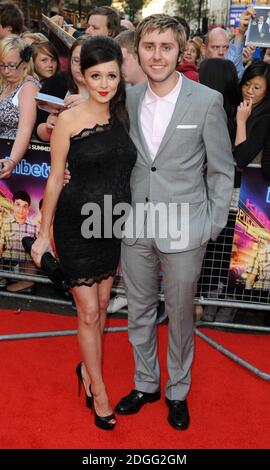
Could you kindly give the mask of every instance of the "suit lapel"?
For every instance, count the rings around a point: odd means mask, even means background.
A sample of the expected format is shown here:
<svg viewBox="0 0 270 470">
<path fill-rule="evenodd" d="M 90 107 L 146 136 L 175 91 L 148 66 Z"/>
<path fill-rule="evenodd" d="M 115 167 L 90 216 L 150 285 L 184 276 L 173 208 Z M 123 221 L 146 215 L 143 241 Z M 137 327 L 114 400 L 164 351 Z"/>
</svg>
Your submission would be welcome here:
<svg viewBox="0 0 270 470">
<path fill-rule="evenodd" d="M 180 92 L 178 97 L 176 103 L 172 117 L 168 125 L 162 140 L 161 142 L 154 160 L 156 160 L 162 152 L 170 139 L 173 135 L 175 131 L 176 127 L 181 121 L 189 108 L 190 104 L 191 87 L 190 87 L 188 79 L 182 75 L 182 84 Z"/>
<path fill-rule="evenodd" d="M 136 145 L 141 155 L 145 155 L 146 159 L 152 162 L 148 146 L 142 129 L 140 117 L 142 103 L 147 87 L 147 82 L 143 82 L 136 90 L 136 93 L 133 98 L 132 102 L 130 103 L 130 107 L 129 112 L 132 113 L 133 121 L 132 125 L 135 132 L 135 134 L 133 137 L 136 141 Z M 133 135 L 133 132 L 130 133 Z"/>
</svg>

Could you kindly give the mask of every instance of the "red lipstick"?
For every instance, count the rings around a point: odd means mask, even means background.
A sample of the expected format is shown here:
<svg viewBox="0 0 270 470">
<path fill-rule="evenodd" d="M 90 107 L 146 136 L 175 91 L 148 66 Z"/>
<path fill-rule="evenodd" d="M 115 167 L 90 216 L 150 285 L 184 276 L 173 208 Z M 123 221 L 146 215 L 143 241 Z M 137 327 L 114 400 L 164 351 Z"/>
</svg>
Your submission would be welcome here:
<svg viewBox="0 0 270 470">
<path fill-rule="evenodd" d="M 109 92 L 105 91 L 101 91 L 99 92 L 100 96 L 107 96 Z"/>
</svg>

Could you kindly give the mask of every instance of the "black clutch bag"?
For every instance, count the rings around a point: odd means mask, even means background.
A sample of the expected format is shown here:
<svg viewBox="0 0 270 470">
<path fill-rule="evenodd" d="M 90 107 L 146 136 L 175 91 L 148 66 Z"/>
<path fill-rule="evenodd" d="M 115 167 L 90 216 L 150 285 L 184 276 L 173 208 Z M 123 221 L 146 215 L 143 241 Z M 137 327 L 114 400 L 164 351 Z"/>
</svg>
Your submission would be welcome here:
<svg viewBox="0 0 270 470">
<path fill-rule="evenodd" d="M 69 292 L 69 284 L 59 263 L 49 252 L 45 252 L 41 258 L 41 268 L 44 273 L 53 283 L 57 288 L 65 292 Z M 35 241 L 35 237 L 24 237 L 22 240 L 22 244 L 26 252 L 30 255 L 32 246 Z"/>
</svg>

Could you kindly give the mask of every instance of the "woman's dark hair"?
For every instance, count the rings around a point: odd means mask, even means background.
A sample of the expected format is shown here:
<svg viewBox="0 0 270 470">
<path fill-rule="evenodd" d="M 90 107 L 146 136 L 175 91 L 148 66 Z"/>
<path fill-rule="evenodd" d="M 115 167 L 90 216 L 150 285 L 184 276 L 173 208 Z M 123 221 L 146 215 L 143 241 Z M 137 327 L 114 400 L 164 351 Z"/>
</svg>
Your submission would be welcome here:
<svg viewBox="0 0 270 470">
<path fill-rule="evenodd" d="M 260 76 L 265 78 L 266 82 L 266 93 L 264 99 L 257 105 L 253 109 L 250 117 L 252 117 L 263 114 L 270 114 L 270 66 L 268 63 L 261 61 L 255 61 L 246 68 L 243 74 L 242 78 L 240 82 L 240 92 L 244 84 L 250 80 L 256 77 Z M 247 129 L 249 129 L 249 119 L 247 122 Z"/>
<path fill-rule="evenodd" d="M 120 46 L 111 38 L 107 36 L 96 36 L 86 40 L 82 45 L 80 58 L 81 64 L 81 71 L 84 75 L 85 70 L 98 64 L 104 63 L 112 61 L 116 61 L 119 67 L 120 73 L 120 80 L 117 91 L 115 95 L 110 102 L 110 110 L 111 116 L 116 116 L 119 121 L 123 124 L 127 130 L 129 127 L 129 119 L 125 104 L 126 95 L 125 86 L 125 82 L 122 75 L 121 69 L 123 61 L 123 58 Z"/>
<path fill-rule="evenodd" d="M 215 58 L 212 58 L 205 60 L 200 64 L 199 73 L 199 82 L 219 92 L 223 95 L 223 104 L 228 120 L 228 130 L 232 141 L 234 140 L 235 128 L 235 118 L 237 107 L 240 102 L 240 97 L 237 72 L 234 64 L 230 60 Z"/>
</svg>

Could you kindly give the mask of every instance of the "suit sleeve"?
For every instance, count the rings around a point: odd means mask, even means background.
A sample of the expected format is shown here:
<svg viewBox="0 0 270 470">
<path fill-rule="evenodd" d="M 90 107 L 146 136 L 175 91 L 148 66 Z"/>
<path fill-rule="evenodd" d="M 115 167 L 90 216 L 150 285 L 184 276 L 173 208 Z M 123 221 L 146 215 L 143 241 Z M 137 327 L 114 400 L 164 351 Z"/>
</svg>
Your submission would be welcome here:
<svg viewBox="0 0 270 470">
<path fill-rule="evenodd" d="M 208 198 L 211 214 L 212 225 L 211 232 L 211 239 L 215 240 L 221 231 L 226 225 L 229 211 L 234 181 L 234 165 L 232 153 L 232 148 L 227 127 L 227 121 L 226 114 L 223 107 L 223 98 L 221 94 L 215 93 L 208 108 L 203 131 L 203 136 L 207 157 L 207 167 L 206 182 Z"/>
</svg>

